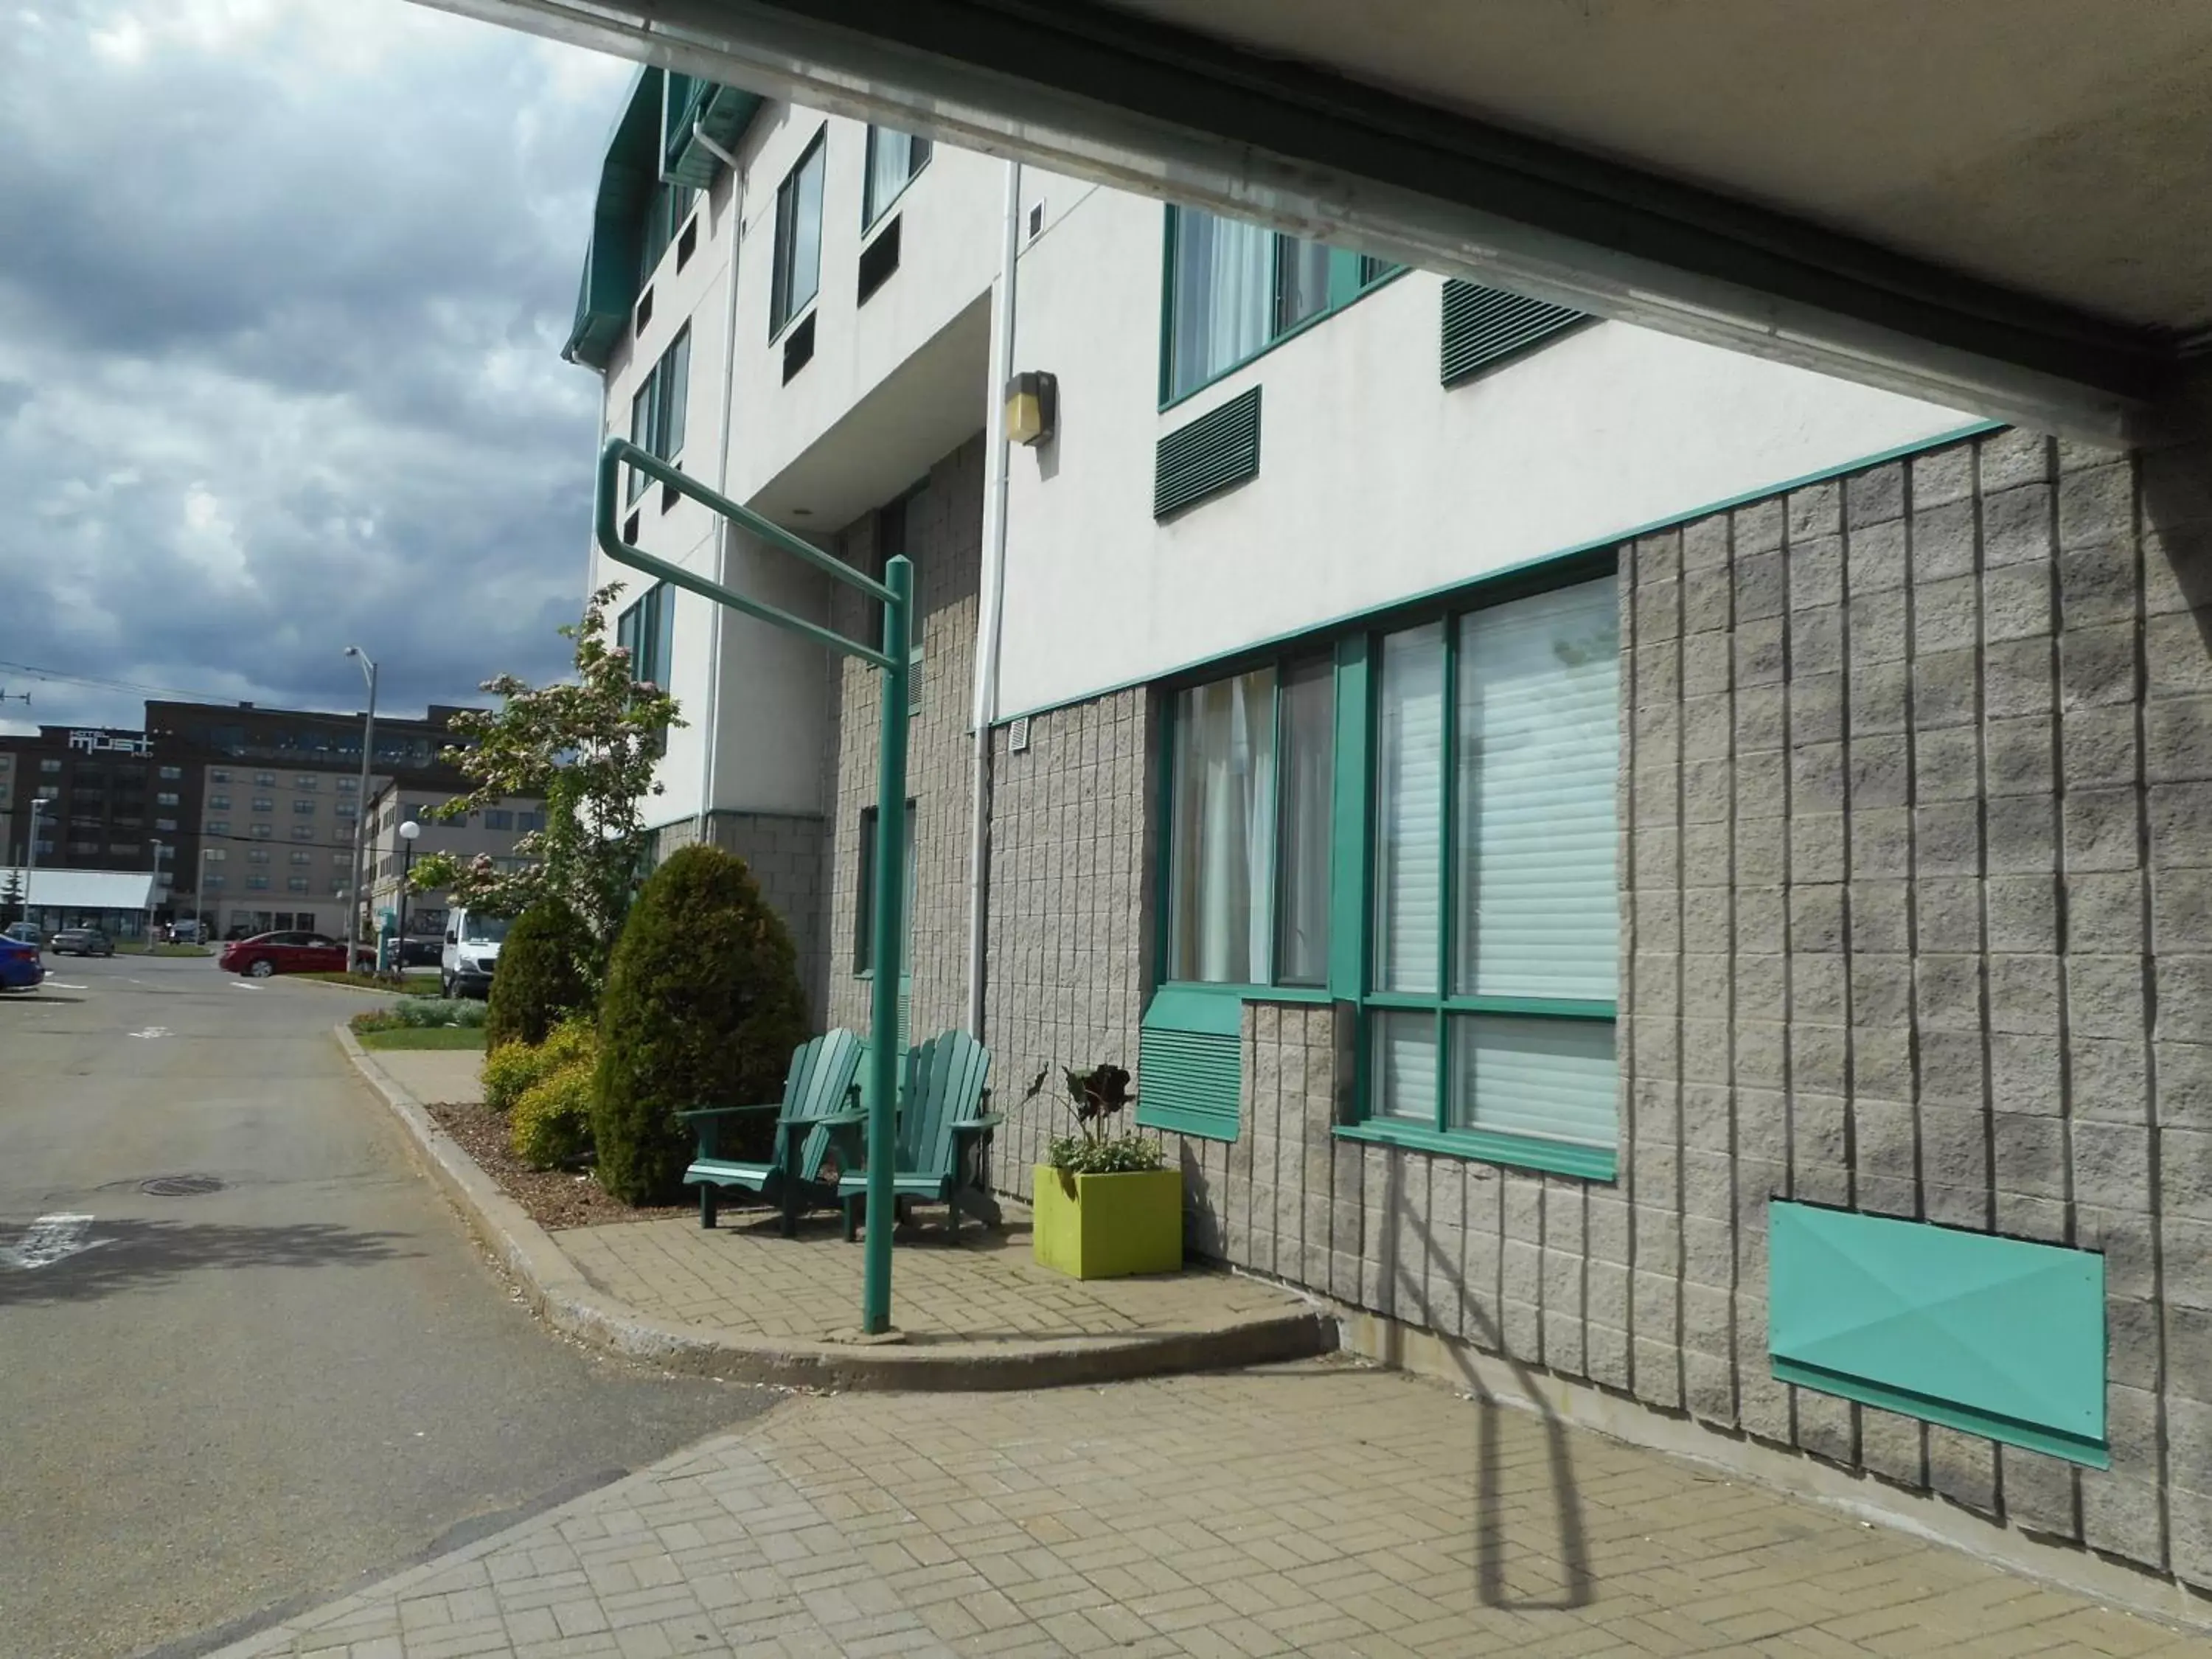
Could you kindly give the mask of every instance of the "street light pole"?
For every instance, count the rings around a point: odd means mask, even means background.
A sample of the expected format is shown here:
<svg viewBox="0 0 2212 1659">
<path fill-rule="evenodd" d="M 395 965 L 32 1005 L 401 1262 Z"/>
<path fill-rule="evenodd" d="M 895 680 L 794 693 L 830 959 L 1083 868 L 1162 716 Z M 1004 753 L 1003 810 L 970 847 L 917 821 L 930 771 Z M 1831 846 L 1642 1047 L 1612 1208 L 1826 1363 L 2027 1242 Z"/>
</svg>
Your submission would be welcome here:
<svg viewBox="0 0 2212 1659">
<path fill-rule="evenodd" d="M 32 896 L 39 842 L 40 819 L 41 813 L 51 803 L 43 797 L 33 795 L 29 804 L 29 835 L 27 839 L 22 902 L 25 921 L 35 923 L 32 908 Z"/>
<path fill-rule="evenodd" d="M 404 842 L 403 871 L 398 890 L 394 971 L 403 984 L 404 981 L 407 907 L 414 845 L 422 830 L 419 823 L 410 817 L 398 824 L 398 832 Z"/>
<path fill-rule="evenodd" d="M 145 943 L 149 951 L 154 943 L 155 915 L 158 904 L 161 858 L 167 844 L 157 838 L 150 842 L 153 855 L 153 873 L 149 886 L 145 932 Z"/>
<path fill-rule="evenodd" d="M 346 971 L 352 972 L 356 965 L 364 879 L 364 857 L 378 680 L 378 665 L 356 646 L 348 645 L 343 654 L 356 659 L 363 670 L 368 690 L 361 768 L 356 797 L 353 854 L 348 911 Z"/>
</svg>

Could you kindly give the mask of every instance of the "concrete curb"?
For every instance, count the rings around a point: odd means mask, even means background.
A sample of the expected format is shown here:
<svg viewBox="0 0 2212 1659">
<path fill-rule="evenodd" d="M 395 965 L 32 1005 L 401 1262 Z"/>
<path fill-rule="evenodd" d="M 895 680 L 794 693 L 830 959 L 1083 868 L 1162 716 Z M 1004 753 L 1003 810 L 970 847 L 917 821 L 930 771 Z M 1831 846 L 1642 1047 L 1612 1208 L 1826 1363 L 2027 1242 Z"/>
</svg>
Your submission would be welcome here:
<svg viewBox="0 0 2212 1659">
<path fill-rule="evenodd" d="M 994 1391 L 1096 1383 L 1157 1375 L 1241 1367 L 1318 1356 L 1339 1346 L 1339 1323 L 1318 1304 L 1285 1314 L 1224 1322 L 1199 1328 L 1078 1342 L 1042 1343 L 1012 1352 L 994 1345 L 955 1342 L 864 1346 L 796 1340 L 769 1340 L 715 1328 L 672 1323 L 646 1315 L 592 1286 L 556 1243 L 436 1124 L 422 1105 L 340 1026 L 333 1034 L 358 1073 L 381 1096 L 407 1132 L 411 1152 L 540 1316 L 558 1330 L 604 1348 L 672 1370 L 749 1382 L 827 1389 Z"/>
</svg>

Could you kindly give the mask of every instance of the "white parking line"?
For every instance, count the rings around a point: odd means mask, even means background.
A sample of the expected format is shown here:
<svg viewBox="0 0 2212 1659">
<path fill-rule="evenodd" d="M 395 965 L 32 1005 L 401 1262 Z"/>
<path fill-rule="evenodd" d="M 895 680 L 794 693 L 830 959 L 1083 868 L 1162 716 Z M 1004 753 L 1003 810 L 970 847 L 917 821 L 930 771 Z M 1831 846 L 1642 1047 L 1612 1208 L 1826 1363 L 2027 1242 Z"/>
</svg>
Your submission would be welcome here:
<svg viewBox="0 0 2212 1659">
<path fill-rule="evenodd" d="M 89 985 L 71 983 L 48 979 L 43 982 L 51 988 L 71 990 L 82 990 L 89 988 Z"/>
<path fill-rule="evenodd" d="M 242 979 L 233 979 L 230 982 L 234 988 L 240 988 L 250 990 L 258 990 L 263 988 L 252 981 Z"/>
<path fill-rule="evenodd" d="M 38 1217 L 16 1244 L 0 1248 L 0 1264 L 21 1271 L 30 1271 L 47 1267 L 106 1241 L 93 1241 L 88 1236 L 94 1219 L 90 1214 L 58 1213 Z"/>
</svg>

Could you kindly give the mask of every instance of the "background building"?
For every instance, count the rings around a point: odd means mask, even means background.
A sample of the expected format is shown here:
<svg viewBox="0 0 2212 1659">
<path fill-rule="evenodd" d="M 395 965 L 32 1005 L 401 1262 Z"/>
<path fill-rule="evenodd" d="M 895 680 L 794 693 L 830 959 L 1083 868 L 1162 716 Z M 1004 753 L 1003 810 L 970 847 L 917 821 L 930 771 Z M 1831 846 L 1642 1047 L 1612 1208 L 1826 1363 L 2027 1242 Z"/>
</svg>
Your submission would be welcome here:
<svg viewBox="0 0 2212 1659">
<path fill-rule="evenodd" d="M 2002 1528 L 2212 1589 L 2212 966 L 2203 900 L 2212 859 L 2212 436 L 2201 413 L 2154 447 L 2105 450 L 1036 171 L 1018 175 L 1012 270 L 1000 270 L 1006 168 L 877 128 L 644 70 L 611 142 L 570 356 L 604 373 L 606 426 L 868 572 L 900 552 L 917 566 L 908 997 L 916 1032 L 978 1021 L 1003 1090 L 1051 1065 L 1121 1061 L 1184 1173 L 1189 1248 L 1334 1301 L 1358 1346 L 1543 1399 L 1547 1408 L 1796 1483 L 1815 1463 L 1850 1471 L 1857 1497 L 1984 1542 Z M 865 1024 L 878 683 L 872 672 L 594 556 L 592 581 L 623 580 L 622 637 L 684 707 L 651 803 L 664 848 L 704 837 L 745 855 L 793 928 L 821 1019 Z M 622 500 L 623 538 L 787 609 L 865 635 L 872 608 L 636 479 Z M 990 341 L 1003 330 L 1012 370 L 1056 377 L 1056 420 L 1023 447 L 994 446 Z M 1001 1095 L 997 1176 L 1018 1192 L 1063 1117 Z"/>
<path fill-rule="evenodd" d="M 435 813 L 460 792 L 424 789 L 386 781 L 372 799 L 369 817 L 368 897 L 362 938 L 374 938 L 385 913 L 398 913 L 403 877 L 408 863 L 406 844 L 398 831 L 400 823 L 412 820 L 422 827 L 413 849 L 416 859 L 442 851 L 465 860 L 489 856 L 498 868 L 514 868 L 522 862 L 514 853 L 520 837 L 544 829 L 543 804 L 520 798 L 449 819 Z M 412 940 L 441 939 L 452 898 L 448 891 L 410 893 L 407 902 L 407 937 Z"/>
</svg>

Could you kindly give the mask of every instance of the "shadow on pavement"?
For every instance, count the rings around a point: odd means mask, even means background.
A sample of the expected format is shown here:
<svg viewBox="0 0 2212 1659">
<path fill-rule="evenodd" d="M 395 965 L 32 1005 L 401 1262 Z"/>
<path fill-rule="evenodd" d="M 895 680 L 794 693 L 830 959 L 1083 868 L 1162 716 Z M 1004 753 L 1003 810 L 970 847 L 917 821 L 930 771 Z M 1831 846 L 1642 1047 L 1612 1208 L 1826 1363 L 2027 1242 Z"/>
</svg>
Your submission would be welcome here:
<svg viewBox="0 0 2212 1659">
<path fill-rule="evenodd" d="M 269 1225 L 243 1225 L 155 1219 L 116 1218 L 94 1224 L 86 1248 L 46 1266 L 18 1267 L 7 1253 L 17 1237 L 0 1240 L 0 1307 L 88 1302 L 112 1294 L 156 1286 L 195 1271 L 259 1267 L 307 1268 L 373 1265 L 422 1254 L 403 1246 L 407 1234 L 361 1231 L 333 1224 L 314 1222 Z"/>
</svg>

